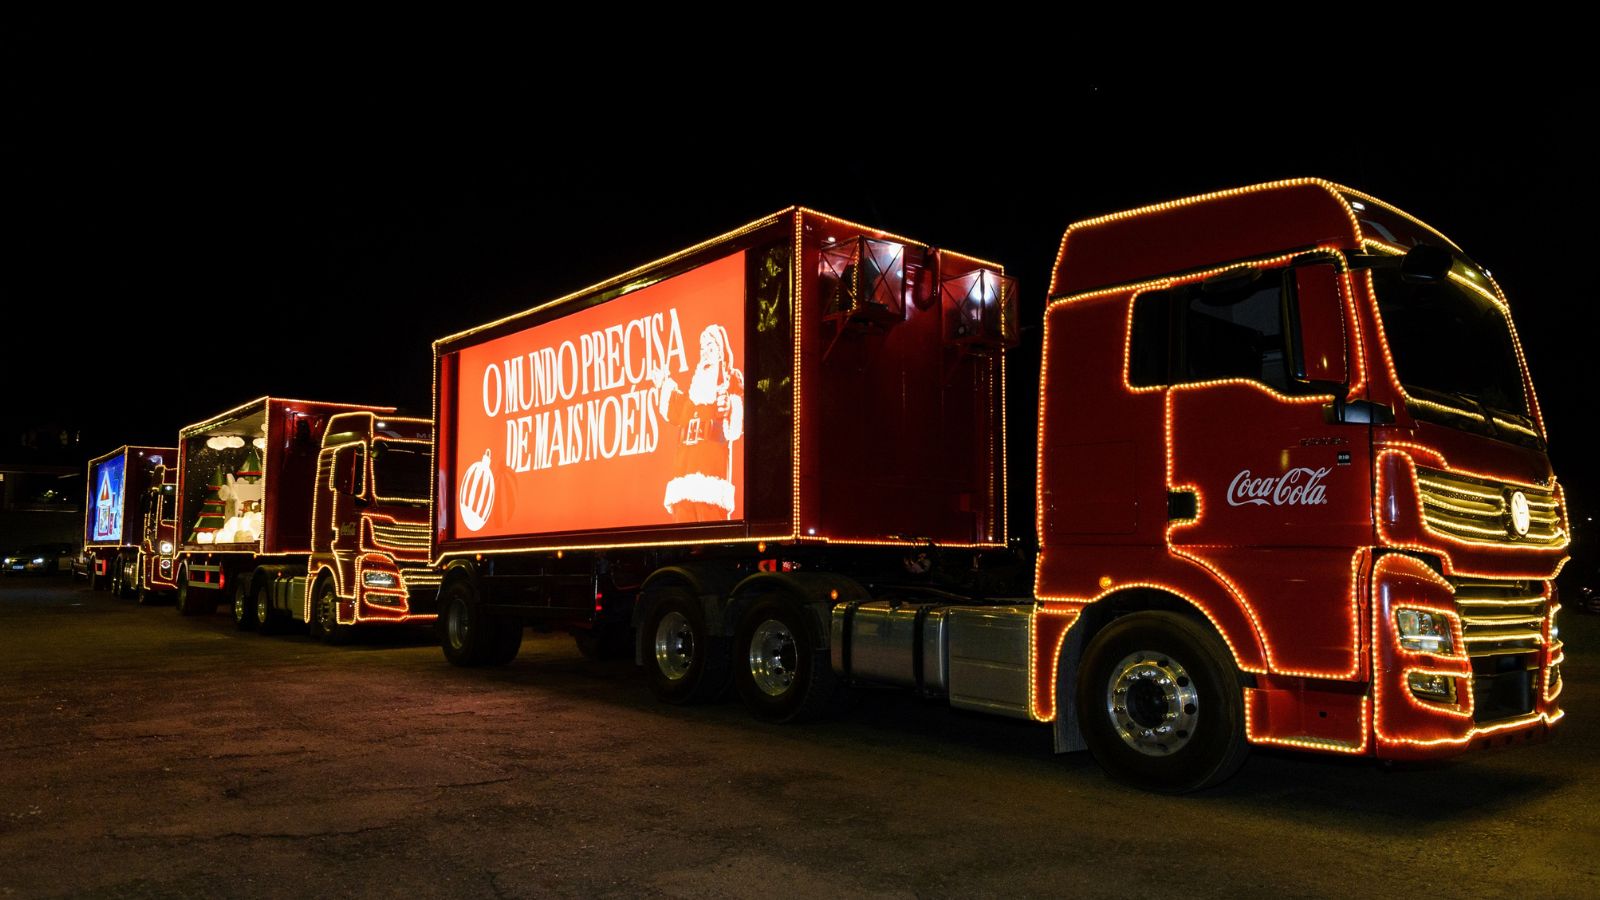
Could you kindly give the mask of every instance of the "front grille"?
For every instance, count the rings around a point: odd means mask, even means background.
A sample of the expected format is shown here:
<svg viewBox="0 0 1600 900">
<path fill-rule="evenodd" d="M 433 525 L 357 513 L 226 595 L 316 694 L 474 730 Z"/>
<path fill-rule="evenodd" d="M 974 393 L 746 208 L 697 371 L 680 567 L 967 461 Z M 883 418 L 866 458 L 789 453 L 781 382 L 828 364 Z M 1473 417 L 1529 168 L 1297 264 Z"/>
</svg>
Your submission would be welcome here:
<svg viewBox="0 0 1600 900">
<path fill-rule="evenodd" d="M 418 588 L 429 587 L 437 587 L 442 581 L 442 573 L 433 569 L 411 568 L 400 568 L 400 575 L 402 582 L 408 590 L 413 591 Z"/>
<path fill-rule="evenodd" d="M 1534 704 L 1533 687 L 1542 643 L 1546 606 L 1542 582 L 1526 580 L 1494 580 L 1456 577 L 1452 580 L 1467 653 L 1473 664 L 1474 721 L 1484 723 L 1531 713 Z"/>
<path fill-rule="evenodd" d="M 425 523 L 406 523 L 382 521 L 374 518 L 369 520 L 371 524 L 375 541 L 382 546 L 404 550 L 428 550 L 429 525 Z"/>
<path fill-rule="evenodd" d="M 1543 546 L 1564 545 L 1567 539 L 1558 502 L 1552 490 L 1522 485 L 1514 486 L 1446 471 L 1417 466 L 1417 474 L 1425 522 L 1430 529 L 1449 536 L 1478 542 Z M 1528 531 L 1520 536 L 1513 525 L 1510 498 L 1519 491 L 1528 503 Z"/>
</svg>

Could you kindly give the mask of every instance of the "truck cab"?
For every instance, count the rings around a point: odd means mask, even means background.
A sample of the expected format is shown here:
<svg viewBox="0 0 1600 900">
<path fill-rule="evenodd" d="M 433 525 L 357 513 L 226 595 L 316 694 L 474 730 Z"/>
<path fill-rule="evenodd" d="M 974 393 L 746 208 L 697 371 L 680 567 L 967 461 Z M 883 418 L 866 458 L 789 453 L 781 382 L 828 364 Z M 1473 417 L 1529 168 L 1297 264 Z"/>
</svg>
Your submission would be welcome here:
<svg viewBox="0 0 1600 900">
<path fill-rule="evenodd" d="M 362 411 L 332 416 L 319 451 L 312 517 L 312 551 L 306 575 L 308 587 L 296 617 L 306 621 L 317 619 L 317 628 L 328 636 L 359 623 L 432 622 L 439 576 L 429 567 L 428 541 L 432 430 L 430 421 Z"/>
<path fill-rule="evenodd" d="M 1546 455 L 1544 425 L 1505 296 L 1487 271 L 1436 229 L 1375 198 L 1330 182 L 1303 178 L 1135 209 L 1074 224 L 1063 238 L 1047 309 L 1040 415 L 1036 621 L 1044 621 L 1036 717 L 1057 721 L 1058 746 L 1084 740 L 1108 768 L 1135 779 L 1181 781 L 1203 768 L 1235 765 L 1231 749 L 1245 742 L 1392 758 L 1441 756 L 1478 746 L 1537 739 L 1559 719 L 1561 653 L 1552 580 L 1565 559 L 1569 533 L 1560 490 Z M 1214 655 L 1225 664 L 1215 686 L 1202 673 Z"/>
</svg>

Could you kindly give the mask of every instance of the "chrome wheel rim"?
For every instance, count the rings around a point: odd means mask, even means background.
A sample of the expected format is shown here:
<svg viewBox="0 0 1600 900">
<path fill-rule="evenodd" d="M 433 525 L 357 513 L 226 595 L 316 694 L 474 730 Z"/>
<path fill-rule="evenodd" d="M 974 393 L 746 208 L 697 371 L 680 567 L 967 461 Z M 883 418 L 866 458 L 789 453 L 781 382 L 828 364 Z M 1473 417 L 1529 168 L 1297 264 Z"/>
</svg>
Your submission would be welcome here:
<svg viewBox="0 0 1600 900">
<path fill-rule="evenodd" d="M 241 592 L 235 591 L 234 595 L 233 610 L 236 621 L 244 621 L 247 615 L 246 608 L 246 599 Z"/>
<path fill-rule="evenodd" d="M 753 680 L 758 689 L 768 696 L 777 697 L 788 691 L 794 683 L 797 655 L 794 637 L 787 625 L 775 619 L 767 619 L 758 625 L 752 635 L 748 655 L 749 669 Z"/>
<path fill-rule="evenodd" d="M 659 671 L 670 681 L 678 681 L 687 676 L 693 664 L 696 649 L 693 630 L 687 617 L 674 609 L 661 618 L 654 637 L 655 657 Z"/>
<path fill-rule="evenodd" d="M 1181 749 L 1192 739 L 1199 714 L 1198 695 L 1192 679 L 1182 665 L 1167 654 L 1142 650 L 1127 655 L 1113 668 L 1106 694 L 1106 709 L 1117 733 L 1127 745 L 1143 755 L 1163 758 Z"/>
<path fill-rule="evenodd" d="M 257 621 L 263 624 L 267 622 L 270 614 L 270 606 L 268 597 L 264 589 L 256 601 L 256 613 Z"/>
</svg>

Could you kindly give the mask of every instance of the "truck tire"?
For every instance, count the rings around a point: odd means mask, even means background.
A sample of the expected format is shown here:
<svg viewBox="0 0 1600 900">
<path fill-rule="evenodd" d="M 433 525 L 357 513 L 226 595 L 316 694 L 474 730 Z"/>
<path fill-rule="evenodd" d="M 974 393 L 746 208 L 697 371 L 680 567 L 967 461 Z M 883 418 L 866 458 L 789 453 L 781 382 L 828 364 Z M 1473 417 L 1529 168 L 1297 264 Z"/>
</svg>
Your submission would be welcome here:
<svg viewBox="0 0 1600 900">
<path fill-rule="evenodd" d="M 195 616 L 215 613 L 216 600 L 212 591 L 201 589 L 191 589 L 188 583 L 187 573 L 180 573 L 175 606 L 179 616 Z"/>
<path fill-rule="evenodd" d="M 247 582 L 241 580 L 235 583 L 231 598 L 231 607 L 232 617 L 237 629 L 241 631 L 250 631 L 255 629 L 257 625 L 254 606 Z"/>
<path fill-rule="evenodd" d="M 504 665 L 513 659 L 520 648 L 524 630 L 520 620 L 486 614 L 479 603 L 476 590 L 466 580 L 459 580 L 446 587 L 441 602 L 438 624 L 443 652 L 450 664 L 466 667 Z"/>
<path fill-rule="evenodd" d="M 724 694 L 729 680 L 731 657 L 727 638 L 710 636 L 701 603 L 687 590 L 682 588 L 663 589 L 644 624 L 640 637 L 644 645 L 644 659 L 652 692 L 661 701 L 674 704 L 692 704 L 714 701 Z"/>
<path fill-rule="evenodd" d="M 107 588 L 108 578 L 99 574 L 96 570 L 98 560 L 91 560 L 87 574 L 90 589 L 94 591 L 99 591 Z"/>
<path fill-rule="evenodd" d="M 124 599 L 132 599 L 135 595 L 135 591 L 140 576 L 135 570 L 131 580 L 128 573 L 129 561 L 124 557 L 120 557 L 117 561 L 116 576 L 113 589 L 115 596 Z"/>
<path fill-rule="evenodd" d="M 315 591 L 309 627 L 312 636 L 329 645 L 343 645 L 349 643 L 353 635 L 353 626 L 342 624 L 338 621 L 338 611 L 339 599 L 332 579 L 325 577 L 319 581 Z"/>
<path fill-rule="evenodd" d="M 781 599 L 769 598 L 755 602 L 741 619 L 734 641 L 734 683 L 746 705 L 756 717 L 769 722 L 798 722 L 815 718 L 828 708 L 838 694 L 839 685 L 825 648 L 815 633 L 815 625 L 799 605 Z"/>
<path fill-rule="evenodd" d="M 628 657 L 631 653 L 632 647 L 630 631 L 622 626 L 614 625 L 604 625 L 589 629 L 574 629 L 572 633 L 576 648 L 585 659 L 596 662 L 615 660 Z"/>
<path fill-rule="evenodd" d="M 271 603 L 272 592 L 270 583 L 255 586 L 251 596 L 251 614 L 258 632 L 265 635 L 281 633 L 285 627 L 285 616 L 283 612 L 274 608 Z"/>
<path fill-rule="evenodd" d="M 1091 640 L 1080 666 L 1076 702 L 1085 740 L 1093 757 L 1113 778 L 1143 788 L 1173 794 L 1209 788 L 1233 775 L 1243 763 L 1249 749 L 1244 731 L 1242 686 L 1230 653 L 1216 634 L 1195 620 L 1172 612 L 1146 611 L 1115 619 Z"/>
</svg>

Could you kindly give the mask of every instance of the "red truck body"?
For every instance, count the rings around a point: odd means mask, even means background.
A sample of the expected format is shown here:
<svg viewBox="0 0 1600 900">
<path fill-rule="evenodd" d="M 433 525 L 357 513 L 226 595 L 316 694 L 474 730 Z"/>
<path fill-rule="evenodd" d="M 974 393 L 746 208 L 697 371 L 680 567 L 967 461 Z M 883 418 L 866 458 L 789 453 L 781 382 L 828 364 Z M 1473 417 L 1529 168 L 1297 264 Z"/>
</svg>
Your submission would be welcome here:
<svg viewBox="0 0 1600 900">
<path fill-rule="evenodd" d="M 270 630 L 289 621 L 307 622 L 318 636 L 339 640 L 351 625 L 431 620 L 432 615 L 414 610 L 402 569 L 426 567 L 428 422 L 394 415 L 394 408 L 263 397 L 181 430 L 178 451 L 178 608 L 183 615 L 209 612 L 220 600 L 230 599 L 238 626 Z M 436 580 L 424 570 L 415 576 L 428 585 L 428 601 Z"/>
<path fill-rule="evenodd" d="M 1057 750 L 1089 749 L 1114 776 L 1162 790 L 1190 790 L 1227 778 L 1253 743 L 1386 758 L 1435 757 L 1490 743 L 1538 738 L 1560 719 L 1560 645 L 1552 580 L 1566 558 L 1569 526 L 1545 450 L 1544 427 L 1505 299 L 1488 273 L 1422 221 L 1359 192 L 1309 178 L 1194 197 L 1075 223 L 1063 238 L 1046 312 L 1037 448 L 1037 555 L 1007 551 L 1004 351 L 1015 345 L 1015 294 L 1001 267 L 797 208 L 576 293 L 435 343 L 437 436 L 433 538 L 445 656 L 464 666 L 512 659 L 525 621 L 599 634 L 607 625 L 637 627 L 633 650 L 659 696 L 674 703 L 712 699 L 731 681 L 758 717 L 785 721 L 815 714 L 838 683 L 900 684 L 965 708 L 1052 723 Z"/>
<path fill-rule="evenodd" d="M 125 446 L 89 461 L 85 510 L 84 544 L 92 587 L 107 586 L 121 596 L 138 596 L 143 603 L 175 589 L 173 565 L 175 522 L 176 448 Z"/>
</svg>

